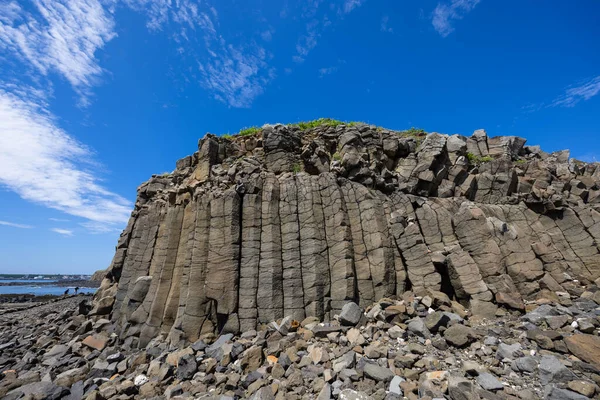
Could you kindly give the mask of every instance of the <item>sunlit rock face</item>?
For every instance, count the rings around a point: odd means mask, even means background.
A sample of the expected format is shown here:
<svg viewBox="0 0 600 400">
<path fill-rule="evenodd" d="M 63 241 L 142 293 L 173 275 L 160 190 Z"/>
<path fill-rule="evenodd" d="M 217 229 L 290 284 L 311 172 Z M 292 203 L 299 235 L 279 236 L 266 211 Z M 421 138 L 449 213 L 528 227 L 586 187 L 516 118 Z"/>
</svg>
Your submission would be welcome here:
<svg viewBox="0 0 600 400">
<path fill-rule="evenodd" d="M 196 341 L 203 333 L 245 331 L 285 316 L 331 318 L 349 301 L 364 305 L 411 290 L 418 294 L 439 289 L 469 307 L 474 314 L 493 315 L 498 305 L 522 310 L 524 301 L 544 290 L 579 293 L 579 282 L 591 282 L 600 276 L 600 166 L 569 159 L 568 151 L 549 154 L 517 137 L 489 137 L 480 129 L 470 137 L 392 131 L 368 125 L 319 126 L 306 130 L 284 125 L 266 126 L 251 135 L 226 138 L 208 134 L 199 141 L 197 153 L 179 160 L 173 173 L 155 176 L 138 188 L 138 197 L 128 225 L 120 237 L 113 261 L 95 299 L 95 313 L 110 316 L 122 341 L 142 347 L 159 334 L 175 343 Z"/>
</svg>

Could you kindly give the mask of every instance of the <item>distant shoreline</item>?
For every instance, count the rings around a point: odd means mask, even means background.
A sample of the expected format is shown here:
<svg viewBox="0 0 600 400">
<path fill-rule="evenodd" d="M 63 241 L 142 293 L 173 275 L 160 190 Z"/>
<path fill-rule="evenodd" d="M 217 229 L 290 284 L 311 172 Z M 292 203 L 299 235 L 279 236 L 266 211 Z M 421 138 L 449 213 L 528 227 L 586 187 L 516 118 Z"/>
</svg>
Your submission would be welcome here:
<svg viewBox="0 0 600 400">
<path fill-rule="evenodd" d="M 79 287 L 98 288 L 101 282 L 97 281 L 87 280 L 66 280 L 48 281 L 41 280 L 33 282 L 29 281 L 25 282 L 20 282 L 16 281 L 10 282 L 0 282 L 0 286 L 28 286 L 32 285 L 39 286 L 47 286 L 70 287 Z"/>
</svg>

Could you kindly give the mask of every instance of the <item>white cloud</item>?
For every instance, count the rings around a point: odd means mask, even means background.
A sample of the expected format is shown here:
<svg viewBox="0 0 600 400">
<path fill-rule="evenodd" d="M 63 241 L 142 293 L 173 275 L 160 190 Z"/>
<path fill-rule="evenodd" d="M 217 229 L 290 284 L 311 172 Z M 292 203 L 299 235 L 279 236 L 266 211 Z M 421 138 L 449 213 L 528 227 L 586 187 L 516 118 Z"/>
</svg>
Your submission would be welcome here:
<svg viewBox="0 0 600 400">
<path fill-rule="evenodd" d="M 270 29 L 263 31 L 261 34 L 261 38 L 266 41 L 269 42 L 272 40 L 274 29 Z"/>
<path fill-rule="evenodd" d="M 365 0 L 345 0 L 343 7 L 343 12 L 347 14 L 354 10 L 356 8 L 361 6 L 364 1 Z"/>
<path fill-rule="evenodd" d="M 392 28 L 388 26 L 389 20 L 389 15 L 388 17 L 387 15 L 382 17 L 380 27 L 381 31 L 389 33 L 393 33 L 393 28 Z"/>
<path fill-rule="evenodd" d="M 246 40 L 238 44 L 229 43 L 218 31 L 218 14 L 214 7 L 205 7 L 201 10 L 196 2 L 189 0 L 125 0 L 126 4 L 134 9 L 146 14 L 149 19 L 147 25 L 150 30 L 159 31 L 167 24 L 171 22 L 178 25 L 181 29 L 173 36 L 177 42 L 194 40 L 196 35 L 188 35 L 188 30 L 194 31 L 201 39 L 207 54 L 203 57 L 197 56 L 195 51 L 188 46 L 195 57 L 200 73 L 200 85 L 213 94 L 214 98 L 232 107 L 246 108 L 250 106 L 256 97 L 263 93 L 265 87 L 275 76 L 275 69 L 268 65 L 269 54 L 253 40 Z M 261 38 L 266 41 L 270 41 L 274 30 L 270 27 L 260 34 Z"/>
<path fill-rule="evenodd" d="M 33 228 L 32 226 L 23 224 L 14 223 L 0 220 L 0 225 L 4 226 L 15 227 L 13 228 L 29 229 Z"/>
<path fill-rule="evenodd" d="M 56 233 L 66 236 L 73 236 L 73 232 L 74 231 L 65 229 L 57 228 L 51 228 L 50 230 Z"/>
<path fill-rule="evenodd" d="M 306 34 L 301 36 L 298 41 L 296 47 L 297 55 L 293 57 L 295 62 L 302 62 L 312 49 L 317 45 L 320 34 L 319 21 L 315 19 L 306 24 Z"/>
<path fill-rule="evenodd" d="M 23 99 L 0 88 L 0 167 L 0 184 L 15 192 L 24 199 L 39 204 L 82 218 L 109 226 L 122 226 L 127 222 L 132 204 L 120 196 L 108 190 L 100 184 L 100 179 L 92 172 L 92 167 L 99 167 L 91 162 L 94 154 L 87 147 L 70 136 L 56 124 L 51 114 L 33 99 Z"/>
<path fill-rule="evenodd" d="M 331 67 L 323 68 L 319 69 L 319 77 L 322 78 L 327 75 L 333 74 L 333 73 L 337 72 L 339 68 L 337 66 L 333 66 Z"/>
<path fill-rule="evenodd" d="M 26 11 L 13 1 L 0 7 L 0 49 L 10 52 L 45 76 L 52 72 L 58 73 L 69 82 L 80 96 L 82 104 L 87 104 L 91 86 L 95 84 L 103 71 L 96 59 L 96 52 L 115 36 L 113 18 L 97 0 L 68 1 L 64 0 L 33 0 L 35 11 Z"/>
<path fill-rule="evenodd" d="M 51 221 L 56 222 L 68 222 L 71 220 L 59 218 L 47 218 Z"/>
<path fill-rule="evenodd" d="M 204 62 L 199 61 L 199 69 L 203 78 L 201 85 L 214 93 L 215 98 L 233 107 L 245 108 L 249 107 L 255 98 L 264 92 L 264 88 L 275 76 L 275 70 L 268 65 L 266 51 L 261 47 L 255 44 L 245 48 L 231 45 L 220 44 L 220 48 L 216 55 L 210 57 Z"/>
<path fill-rule="evenodd" d="M 442 37 L 446 37 L 455 30 L 451 22 L 461 19 L 477 5 L 481 0 L 452 0 L 448 3 L 438 3 L 437 7 L 434 9 L 432 17 L 432 23 L 435 29 Z"/>
<path fill-rule="evenodd" d="M 566 89 L 564 94 L 556 98 L 549 106 L 554 107 L 560 106 L 567 107 L 573 107 L 581 101 L 589 100 L 600 93 L 600 76 L 598 76 L 578 83 L 577 86 L 572 86 Z"/>
</svg>

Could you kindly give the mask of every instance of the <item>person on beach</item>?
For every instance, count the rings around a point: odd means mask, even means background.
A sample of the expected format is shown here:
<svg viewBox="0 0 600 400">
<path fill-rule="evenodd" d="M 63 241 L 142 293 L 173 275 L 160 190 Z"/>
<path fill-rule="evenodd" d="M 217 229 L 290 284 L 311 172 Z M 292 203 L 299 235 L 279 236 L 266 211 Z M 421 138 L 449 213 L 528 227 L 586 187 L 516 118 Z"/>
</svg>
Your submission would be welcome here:
<svg viewBox="0 0 600 400">
<path fill-rule="evenodd" d="M 65 296 L 69 294 L 69 289 L 66 289 L 64 293 Z"/>
<path fill-rule="evenodd" d="M 78 294 L 79 288 L 80 287 L 76 287 L 74 288 L 75 294 Z"/>
</svg>

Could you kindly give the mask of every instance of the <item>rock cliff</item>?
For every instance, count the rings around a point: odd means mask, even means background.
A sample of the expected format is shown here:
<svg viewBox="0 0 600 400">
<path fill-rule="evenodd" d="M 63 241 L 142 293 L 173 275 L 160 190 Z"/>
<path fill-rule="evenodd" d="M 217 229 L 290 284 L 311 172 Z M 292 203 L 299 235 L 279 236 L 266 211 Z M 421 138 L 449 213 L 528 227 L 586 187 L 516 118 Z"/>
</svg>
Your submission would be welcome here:
<svg viewBox="0 0 600 400">
<path fill-rule="evenodd" d="M 233 137 L 219 137 L 209 134 L 199 141 L 197 152 L 178 161 L 172 174 L 156 175 L 140 186 L 131 219 L 119 239 L 115 256 L 95 299 L 94 314 L 111 316 L 121 339 L 133 346 L 144 346 L 159 334 L 174 343 L 193 342 L 206 332 L 243 332 L 286 316 L 299 320 L 312 316 L 323 319 L 334 317 L 349 300 L 365 306 L 383 298 L 397 296 L 408 290 L 419 294 L 438 290 L 469 307 L 474 315 L 494 316 L 498 306 L 524 310 L 524 302 L 548 290 L 581 295 L 581 286 L 600 278 L 600 164 L 586 164 L 569 158 L 568 150 L 549 154 L 517 137 L 488 137 L 482 129 L 469 136 L 398 132 L 362 124 L 325 123 L 308 129 L 287 125 L 268 126 Z"/>
</svg>

